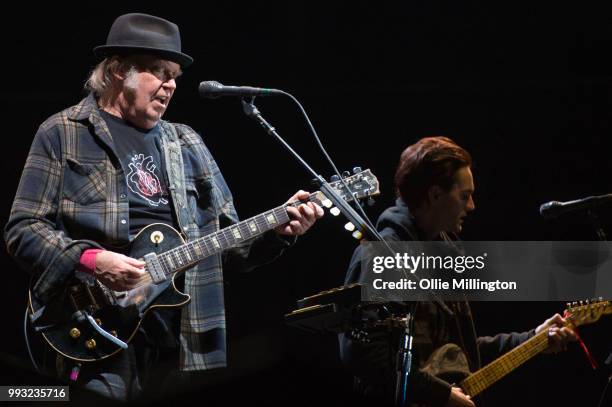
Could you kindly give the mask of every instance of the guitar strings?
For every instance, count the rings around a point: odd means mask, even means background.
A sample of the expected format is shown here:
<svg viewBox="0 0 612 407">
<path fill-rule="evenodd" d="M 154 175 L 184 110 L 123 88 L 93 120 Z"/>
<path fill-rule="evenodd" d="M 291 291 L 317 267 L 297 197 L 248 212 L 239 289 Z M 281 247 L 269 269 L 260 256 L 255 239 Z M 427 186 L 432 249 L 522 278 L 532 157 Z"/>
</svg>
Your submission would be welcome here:
<svg viewBox="0 0 612 407">
<path fill-rule="evenodd" d="M 512 350 L 495 360 L 466 379 L 461 382 L 461 386 L 465 386 L 465 389 L 470 395 L 475 396 L 503 377 L 508 373 L 545 349 L 548 345 L 547 330 L 545 330 L 531 338 L 522 345 Z"/>
<path fill-rule="evenodd" d="M 501 356 L 463 381 L 461 385 L 466 387 L 466 391 L 473 396 L 481 392 L 513 370 L 544 350 L 548 347 L 548 331 L 547 328 L 518 347 Z M 573 313 L 565 319 L 571 321 L 575 318 Z"/>
<path fill-rule="evenodd" d="M 217 238 L 221 246 L 231 246 L 237 243 L 241 240 L 245 241 L 249 239 L 257 236 L 271 229 L 274 224 L 283 224 L 291 220 L 290 219 L 285 208 L 289 206 L 297 207 L 304 202 L 297 201 L 286 205 L 283 205 L 251 218 L 247 219 L 236 224 L 172 249 L 158 255 L 158 258 L 164 269 L 165 274 L 170 274 L 195 264 L 198 256 L 191 256 L 195 251 L 194 246 L 197 245 L 202 249 L 202 244 L 204 247 L 202 258 L 208 257 L 215 252 L 208 249 L 213 246 L 213 238 Z M 134 289 L 153 283 L 150 273 L 146 273 L 139 277 L 137 283 L 134 287 Z M 254 223 L 258 232 L 250 232 L 247 226 L 248 221 Z M 169 263 L 173 257 L 177 259 L 180 267 L 174 267 Z M 317 193 L 309 194 L 308 201 L 311 202 L 315 200 Z M 266 220 L 269 215 L 274 216 L 275 221 L 272 225 Z M 233 229 L 238 229 L 240 233 L 240 239 L 233 235 Z M 247 235 L 244 231 L 249 231 L 249 236 L 245 237 Z M 239 230 L 242 226 L 242 234 Z"/>
<path fill-rule="evenodd" d="M 189 254 L 190 249 L 186 246 L 193 246 L 202 244 L 204 247 L 202 258 L 210 256 L 215 251 L 210 251 L 207 246 L 213 246 L 212 241 L 213 238 L 223 238 L 226 247 L 237 243 L 238 240 L 247 240 L 273 228 L 267 220 L 267 216 L 272 215 L 278 224 L 281 225 L 291 220 L 290 219 L 285 208 L 289 206 L 297 207 L 304 201 L 296 201 L 273 209 L 224 229 L 219 230 L 210 235 L 199 238 L 182 246 L 176 247 L 158 255 L 160 262 L 165 269 L 165 274 L 171 274 L 196 263 Z M 138 288 L 144 285 L 151 283 L 152 279 L 149 273 L 146 273 L 138 279 L 138 282 L 133 288 Z M 254 223 L 258 231 L 250 234 L 247 238 L 243 238 L 244 232 L 249 230 L 246 224 L 249 222 Z M 237 238 L 231 234 L 233 229 L 239 229 L 243 226 L 243 233 L 240 234 L 241 238 Z M 180 267 L 173 267 L 169 262 L 172 255 L 178 260 Z M 317 200 L 318 191 L 309 195 L 307 202 L 319 201 Z M 181 254 L 182 252 L 187 261 L 182 260 Z"/>
</svg>

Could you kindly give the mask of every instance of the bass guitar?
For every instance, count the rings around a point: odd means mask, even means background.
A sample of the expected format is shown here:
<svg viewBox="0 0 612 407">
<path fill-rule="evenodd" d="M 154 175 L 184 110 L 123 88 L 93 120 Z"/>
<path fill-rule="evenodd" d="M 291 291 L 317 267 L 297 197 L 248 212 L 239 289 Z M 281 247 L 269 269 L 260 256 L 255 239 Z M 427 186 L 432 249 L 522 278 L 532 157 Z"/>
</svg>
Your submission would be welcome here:
<svg viewBox="0 0 612 407">
<path fill-rule="evenodd" d="M 465 394 L 473 397 L 479 394 L 496 382 L 535 356 L 548 348 L 548 330 L 546 328 L 523 343 L 467 377 L 457 384 L 463 389 Z M 566 327 L 573 328 L 598 321 L 603 315 L 612 313 L 612 302 L 599 299 L 599 300 L 568 304 L 566 311 Z"/>
</svg>

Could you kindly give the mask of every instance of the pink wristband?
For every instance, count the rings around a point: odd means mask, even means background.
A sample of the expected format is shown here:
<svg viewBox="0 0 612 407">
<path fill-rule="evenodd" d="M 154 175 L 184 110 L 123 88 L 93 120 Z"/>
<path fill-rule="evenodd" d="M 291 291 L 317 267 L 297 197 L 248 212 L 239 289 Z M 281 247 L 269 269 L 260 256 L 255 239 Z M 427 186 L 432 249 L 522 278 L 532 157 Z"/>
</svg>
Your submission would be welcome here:
<svg viewBox="0 0 612 407">
<path fill-rule="evenodd" d="M 94 274 L 96 263 L 96 257 L 99 252 L 104 251 L 101 249 L 86 249 L 82 254 L 80 258 L 80 262 L 77 268 L 78 271 L 86 273 L 91 275 L 95 275 Z"/>
</svg>

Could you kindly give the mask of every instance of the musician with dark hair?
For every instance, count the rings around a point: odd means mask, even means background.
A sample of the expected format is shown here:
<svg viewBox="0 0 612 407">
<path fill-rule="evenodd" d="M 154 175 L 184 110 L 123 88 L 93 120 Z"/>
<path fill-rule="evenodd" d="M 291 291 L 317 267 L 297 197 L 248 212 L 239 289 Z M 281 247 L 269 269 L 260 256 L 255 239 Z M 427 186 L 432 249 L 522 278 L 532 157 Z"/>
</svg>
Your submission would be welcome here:
<svg viewBox="0 0 612 407">
<path fill-rule="evenodd" d="M 376 225 L 384 239 L 390 241 L 447 241 L 450 249 L 462 229 L 463 220 L 475 207 L 473 196 L 475 188 L 472 173 L 472 158 L 468 152 L 447 137 L 427 137 L 403 150 L 395 176 L 396 204 L 383 212 Z M 563 325 L 565 321 L 558 313 L 534 329 L 523 333 L 500 334 L 493 337 L 476 337 L 469 304 L 464 302 L 445 302 L 454 315 L 450 315 L 434 302 L 420 302 L 416 304 L 415 321 L 413 332 L 413 364 L 408 386 L 409 402 L 413 405 L 442 406 L 474 406 L 473 402 L 461 389 L 434 375 L 438 373 L 447 378 L 477 370 L 482 364 L 510 350 L 544 329 L 549 329 L 549 352 L 555 352 L 565 348 L 568 341 L 576 339 L 574 333 Z M 387 330 L 373 330 L 365 341 L 348 333 L 339 335 L 341 359 L 354 374 L 356 390 L 368 399 L 392 403 L 395 390 L 395 367 L 399 335 L 389 335 Z M 345 280 L 345 284 L 364 282 L 361 267 L 363 249 L 360 245 L 354 252 Z M 406 313 L 406 308 L 388 303 L 383 313 Z M 382 318 L 381 309 L 369 311 L 368 319 Z M 448 362 L 444 372 L 437 372 L 432 366 L 439 366 L 442 358 Z"/>
<path fill-rule="evenodd" d="M 43 305 L 65 293 L 68 283 L 76 278 L 96 283 L 116 292 L 127 292 L 147 280 L 164 278 L 148 273 L 157 269 L 140 259 L 132 258 L 114 248 L 125 246 L 147 225 L 155 223 L 173 226 L 190 242 L 237 223 L 238 219 L 230 191 L 215 161 L 199 135 L 188 126 L 161 120 L 177 87 L 176 80 L 194 60 L 182 51 L 178 26 L 162 18 L 144 14 L 133 13 L 119 16 L 111 27 L 106 43 L 93 49 L 101 62 L 94 68 L 85 86 L 90 94 L 76 105 L 52 116 L 39 127 L 32 144 L 5 230 L 5 239 L 9 253 L 25 268 L 34 274 L 36 281 L 31 292 L 34 301 Z M 263 223 L 250 225 L 247 229 L 233 228 L 224 242 L 240 242 L 234 247 L 209 257 L 184 272 L 176 282 L 180 290 L 191 296 L 191 302 L 181 309 L 150 312 L 126 350 L 94 362 L 80 362 L 60 357 L 60 374 L 112 398 L 125 400 L 136 397 L 147 384 L 147 375 L 159 364 L 158 355 L 169 354 L 169 370 L 200 371 L 226 366 L 226 329 L 223 272 L 232 269 L 245 271 L 274 259 L 300 235 L 306 232 L 323 213 L 318 204 L 309 203 L 285 207 L 286 212 L 268 214 Z M 209 245 L 201 245 L 167 258 L 164 267 L 192 264 L 193 257 L 209 246 L 221 246 L 223 241 L 212 240 Z M 85 343 L 93 356 L 108 343 L 104 337 Z M 288 200 L 293 202 L 309 198 L 308 192 L 300 191 Z M 75 341 L 83 340 L 78 329 L 69 332 Z M 150 237 L 158 243 L 164 239 L 162 233 Z M 244 234 L 258 237 L 242 242 Z M 75 321 L 85 316 L 77 313 Z"/>
</svg>

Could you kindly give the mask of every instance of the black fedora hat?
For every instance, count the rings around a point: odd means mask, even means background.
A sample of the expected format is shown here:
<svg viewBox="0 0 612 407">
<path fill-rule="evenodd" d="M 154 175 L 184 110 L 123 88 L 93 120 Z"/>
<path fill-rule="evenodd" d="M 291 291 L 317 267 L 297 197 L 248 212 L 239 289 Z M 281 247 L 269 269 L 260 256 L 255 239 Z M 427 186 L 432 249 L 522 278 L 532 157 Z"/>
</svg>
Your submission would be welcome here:
<svg viewBox="0 0 612 407">
<path fill-rule="evenodd" d="M 102 57 L 117 54 L 123 55 L 128 54 L 153 54 L 177 63 L 184 68 L 188 66 L 193 62 L 193 58 L 181 52 L 181 42 L 179 30 L 177 25 L 162 18 L 140 13 L 130 13 L 118 17 L 111 26 L 105 45 L 98 46 L 93 49 L 95 56 Z"/>
</svg>

